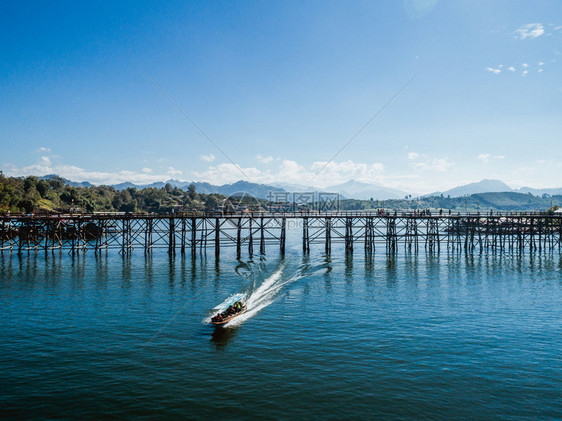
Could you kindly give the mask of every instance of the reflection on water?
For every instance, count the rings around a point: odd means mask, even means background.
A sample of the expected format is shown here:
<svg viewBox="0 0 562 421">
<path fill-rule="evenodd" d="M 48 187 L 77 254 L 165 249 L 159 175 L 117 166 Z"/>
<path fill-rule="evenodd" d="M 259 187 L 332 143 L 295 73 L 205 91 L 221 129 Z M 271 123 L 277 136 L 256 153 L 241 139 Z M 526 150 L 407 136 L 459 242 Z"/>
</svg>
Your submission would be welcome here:
<svg viewBox="0 0 562 421">
<path fill-rule="evenodd" d="M 333 292 L 332 291 L 332 280 L 331 282 L 332 277 L 330 275 L 332 271 L 332 259 L 330 254 L 326 254 L 324 257 L 324 261 L 326 269 L 326 270 L 323 275 L 324 282 L 324 286 L 327 293 Z"/>
<path fill-rule="evenodd" d="M 562 411 L 559 395 L 562 340 L 562 258 L 554 254 L 527 255 L 448 253 L 365 254 L 359 251 L 346 255 L 342 247 L 331 254 L 290 252 L 283 258 L 277 255 L 240 258 L 225 252 L 219 261 L 201 254 L 170 258 L 165 252 L 125 257 L 113 253 L 69 255 L 59 253 L 0 256 L 0 371 L 3 375 L 0 405 L 16 418 L 73 418 L 77 407 L 94 418 L 116 417 L 205 418 L 232 417 L 233 408 L 245 408 L 239 418 L 304 418 L 313 413 L 320 418 L 518 418 L 558 419 Z M 253 307 L 225 329 L 204 324 L 213 307 L 238 291 L 248 293 Z"/>
<path fill-rule="evenodd" d="M 227 260 L 203 256 L 192 259 L 188 256 L 177 257 L 159 256 L 157 264 L 151 253 L 142 256 L 90 255 L 84 253 L 72 255 L 58 254 L 5 254 L 0 256 L 1 287 L 6 287 L 8 281 L 16 279 L 30 287 L 40 284 L 55 286 L 64 279 L 71 281 L 74 288 L 81 288 L 86 280 L 92 277 L 100 287 L 112 279 L 118 279 L 122 288 L 130 288 L 141 279 L 144 284 L 151 285 L 164 274 L 169 286 L 173 288 L 179 278 L 183 287 L 188 279 L 191 288 L 196 290 L 202 279 L 211 279 L 215 282 L 216 292 L 220 293 L 222 285 L 235 279 L 251 283 L 269 274 L 286 260 L 278 256 L 268 259 L 262 255 L 257 258 Z M 423 276 L 433 279 L 440 279 L 444 276 L 451 278 L 457 275 L 462 279 L 468 275 L 473 276 L 497 275 L 508 270 L 516 274 L 553 275 L 559 276 L 562 272 L 562 256 L 552 254 L 523 255 L 466 253 L 419 254 L 415 253 L 374 255 L 355 253 L 312 256 L 308 254 L 293 257 L 289 260 L 300 277 L 320 271 L 327 287 L 334 279 L 334 268 L 344 267 L 337 271 L 350 283 L 359 275 L 354 262 L 359 259 L 362 270 L 361 279 L 370 280 L 377 279 L 384 262 L 384 279 L 391 283 L 404 279 L 404 272 L 409 280 L 415 280 Z M 117 264 L 120 268 L 119 276 L 114 272 Z M 162 272 L 163 265 L 167 269 Z"/>
<path fill-rule="evenodd" d="M 238 328 L 234 327 L 224 328 L 219 326 L 215 326 L 210 341 L 215 345 L 217 349 L 223 349 L 227 345 L 229 341 L 237 335 Z"/>
</svg>

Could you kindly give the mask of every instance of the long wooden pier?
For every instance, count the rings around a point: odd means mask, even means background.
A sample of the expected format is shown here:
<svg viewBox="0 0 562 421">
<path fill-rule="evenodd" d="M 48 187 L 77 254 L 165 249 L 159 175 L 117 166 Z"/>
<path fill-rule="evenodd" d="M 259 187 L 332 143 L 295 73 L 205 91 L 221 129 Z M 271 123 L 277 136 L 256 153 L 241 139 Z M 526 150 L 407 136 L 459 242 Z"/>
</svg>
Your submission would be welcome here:
<svg viewBox="0 0 562 421">
<path fill-rule="evenodd" d="M 126 256 L 138 249 L 150 254 L 155 249 L 166 249 L 170 255 L 190 253 L 193 257 L 213 250 L 217 258 L 225 247 L 235 247 L 238 258 L 244 253 L 252 254 L 269 252 L 277 249 L 280 254 L 285 254 L 288 231 L 302 239 L 302 252 L 309 253 L 313 247 L 329 254 L 334 245 L 341 244 L 346 252 L 362 249 L 369 254 L 380 248 L 389 253 L 397 253 L 401 250 L 410 252 L 422 249 L 430 251 L 451 250 L 472 252 L 503 251 L 517 252 L 530 251 L 561 251 L 562 215 L 542 213 L 506 213 L 484 214 L 476 213 L 452 214 L 448 212 L 415 212 L 337 212 L 317 213 L 307 212 L 224 214 L 119 214 L 0 215 L 0 253 L 49 252 L 66 250 L 70 253 L 82 253 L 90 250 L 97 254 L 113 249 Z"/>
</svg>

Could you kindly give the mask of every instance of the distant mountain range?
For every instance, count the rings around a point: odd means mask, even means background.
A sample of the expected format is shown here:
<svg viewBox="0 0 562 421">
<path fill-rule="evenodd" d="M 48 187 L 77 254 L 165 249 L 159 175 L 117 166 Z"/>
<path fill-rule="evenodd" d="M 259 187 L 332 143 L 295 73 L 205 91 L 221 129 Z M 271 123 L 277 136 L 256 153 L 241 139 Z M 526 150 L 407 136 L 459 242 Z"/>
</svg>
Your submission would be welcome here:
<svg viewBox="0 0 562 421">
<path fill-rule="evenodd" d="M 552 195 L 550 196 L 558 195 L 562 195 L 562 188 L 552 188 L 538 189 L 527 187 L 523 187 L 515 191 L 517 191 L 523 193 L 530 193 L 537 196 L 541 196 L 545 194 Z"/>
<path fill-rule="evenodd" d="M 365 183 L 354 180 L 341 184 L 329 186 L 325 188 L 295 184 L 281 183 L 275 183 L 272 185 L 282 188 L 287 191 L 294 192 L 312 192 L 317 191 L 321 192 L 338 193 L 344 198 L 363 200 L 369 200 L 372 198 L 375 200 L 400 199 L 404 198 L 407 193 L 403 191 L 374 184 Z"/>
<path fill-rule="evenodd" d="M 562 188 L 553 188 L 537 189 L 528 187 L 524 187 L 517 189 L 512 188 L 500 180 L 489 179 L 485 179 L 478 182 L 471 183 L 441 192 L 437 192 L 426 195 L 423 197 L 438 196 L 442 195 L 446 197 L 460 197 L 474 194 L 487 193 L 513 192 L 520 193 L 530 193 L 536 196 L 541 196 L 545 194 L 553 196 L 562 194 Z"/>
<path fill-rule="evenodd" d="M 459 197 L 473 194 L 491 192 L 509 192 L 515 190 L 499 180 L 484 179 L 484 180 L 460 186 L 441 192 L 435 192 L 430 194 L 424 195 L 425 197 L 442 195 L 446 197 Z"/>
<path fill-rule="evenodd" d="M 353 180 L 347 182 L 342 184 L 330 186 L 326 188 L 327 191 L 339 193 L 345 197 L 362 200 L 368 200 L 372 199 L 376 200 L 397 199 L 403 199 L 407 194 L 407 192 L 378 185 L 360 182 Z"/>
<path fill-rule="evenodd" d="M 268 199 L 270 196 L 270 192 L 284 192 L 285 190 L 278 187 L 262 184 L 252 183 L 245 181 L 238 181 L 232 184 L 219 185 L 219 186 L 204 182 L 194 182 L 182 181 L 170 179 L 164 182 L 156 182 L 151 184 L 137 185 L 130 182 L 119 183 L 111 186 L 117 190 L 123 190 L 129 188 L 135 188 L 139 189 L 148 188 L 162 188 L 169 184 L 173 187 L 185 190 L 192 184 L 194 184 L 197 192 L 205 194 L 221 194 L 226 196 L 247 194 L 262 199 Z M 53 174 L 41 177 L 43 179 L 61 178 L 67 184 L 74 187 L 90 187 L 95 186 L 89 182 L 75 182 Z"/>
<path fill-rule="evenodd" d="M 40 177 L 38 178 L 45 180 L 55 179 L 56 178 L 62 180 L 66 184 L 73 187 L 90 187 L 95 186 L 89 182 L 86 181 L 82 182 L 75 182 L 62 177 L 55 174 L 50 174 L 45 176 Z"/>
<path fill-rule="evenodd" d="M 262 199 L 272 199 L 271 192 L 322 192 L 339 193 L 343 198 L 363 200 L 376 200 L 403 199 L 409 193 L 397 189 L 351 180 L 345 183 L 322 188 L 297 184 L 281 183 L 274 183 L 270 185 L 238 181 L 232 184 L 216 185 L 205 182 L 196 182 L 182 181 L 170 179 L 168 181 L 142 185 L 138 185 L 128 182 L 111 185 L 118 190 L 123 190 L 129 188 L 162 188 L 167 184 L 185 190 L 193 183 L 199 193 L 210 194 L 221 194 L 225 196 L 247 194 Z M 422 197 L 441 196 L 454 198 L 476 194 L 510 192 L 530 194 L 537 196 L 550 195 L 562 195 L 562 188 L 554 188 L 538 189 L 527 187 L 523 187 L 519 189 L 514 189 L 499 180 L 486 179 L 460 186 L 441 192 L 435 192 Z M 82 182 L 75 182 L 53 174 L 41 177 L 42 179 L 60 178 L 70 186 L 79 187 L 93 187 L 92 183 L 86 181 Z"/>
</svg>

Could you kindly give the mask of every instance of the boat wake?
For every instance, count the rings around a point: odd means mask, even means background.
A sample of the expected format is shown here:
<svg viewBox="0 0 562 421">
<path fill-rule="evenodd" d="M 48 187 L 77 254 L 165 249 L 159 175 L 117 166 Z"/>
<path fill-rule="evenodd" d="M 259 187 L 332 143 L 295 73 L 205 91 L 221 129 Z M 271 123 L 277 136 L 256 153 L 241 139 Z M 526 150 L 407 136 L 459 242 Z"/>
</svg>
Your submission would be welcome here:
<svg viewBox="0 0 562 421">
<path fill-rule="evenodd" d="M 273 303 L 284 288 L 300 279 L 307 277 L 319 271 L 331 271 L 331 266 L 325 262 L 315 265 L 310 262 L 302 264 L 292 276 L 283 276 L 288 263 L 284 262 L 257 287 L 254 285 L 247 294 L 246 303 L 247 308 L 246 312 L 235 318 L 226 324 L 222 325 L 223 328 L 236 327 L 242 324 Z M 231 298 L 240 294 L 235 294 L 225 300 L 224 303 L 231 301 Z M 203 323 L 210 323 L 211 316 L 208 316 Z"/>
<path fill-rule="evenodd" d="M 323 263 L 317 265 L 303 264 L 294 275 L 287 277 L 283 277 L 286 266 L 284 262 L 274 273 L 264 280 L 262 284 L 251 292 L 246 301 L 247 311 L 224 326 L 225 327 L 235 327 L 241 325 L 247 320 L 253 317 L 260 311 L 273 303 L 282 290 L 287 286 L 301 279 L 309 276 L 320 271 L 331 270 L 330 264 Z"/>
<path fill-rule="evenodd" d="M 262 284 L 253 291 L 246 300 L 247 310 L 244 314 L 236 318 L 226 325 L 226 327 L 234 327 L 240 325 L 250 318 L 256 315 L 259 311 L 273 303 L 276 297 L 281 290 L 283 286 L 295 281 L 303 276 L 295 276 L 288 279 L 283 279 L 282 277 L 286 264 L 282 264 L 274 273 L 264 280 Z"/>
</svg>

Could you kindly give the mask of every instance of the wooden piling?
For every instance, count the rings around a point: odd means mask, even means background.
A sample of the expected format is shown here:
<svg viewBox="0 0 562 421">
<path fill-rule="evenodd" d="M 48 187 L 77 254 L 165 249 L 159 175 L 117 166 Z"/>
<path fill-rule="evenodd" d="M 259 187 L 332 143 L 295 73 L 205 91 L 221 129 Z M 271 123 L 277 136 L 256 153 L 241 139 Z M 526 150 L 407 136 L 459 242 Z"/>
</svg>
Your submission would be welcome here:
<svg viewBox="0 0 562 421">
<path fill-rule="evenodd" d="M 219 259 L 220 253 L 220 231 L 221 223 L 220 218 L 215 218 L 215 257 Z"/>
<path fill-rule="evenodd" d="M 237 227 L 236 246 L 236 251 L 237 259 L 241 259 L 241 238 L 242 222 L 241 218 L 237 218 Z"/>
<path fill-rule="evenodd" d="M 281 219 L 281 223 L 280 242 L 280 252 L 281 256 L 284 256 L 285 254 L 286 231 L 286 218 L 283 216 Z"/>
<path fill-rule="evenodd" d="M 264 224 L 264 220 L 263 216 L 261 216 L 260 221 L 260 253 L 261 255 L 265 255 L 265 234 L 264 229 L 265 231 Z"/>
<path fill-rule="evenodd" d="M 303 253 L 307 254 L 310 250 L 309 226 L 309 218 L 305 216 L 303 219 L 303 225 L 302 242 Z"/>
</svg>

